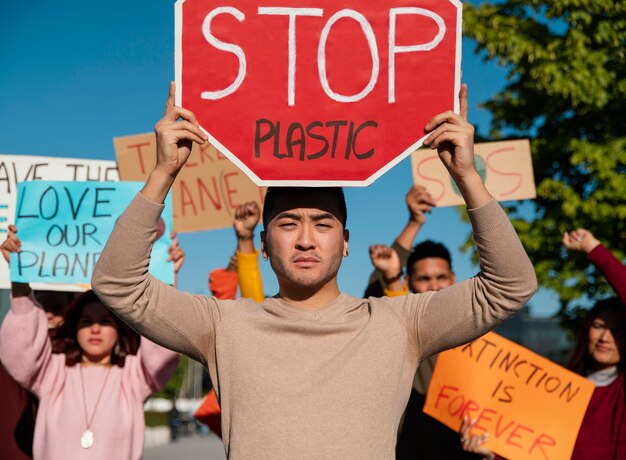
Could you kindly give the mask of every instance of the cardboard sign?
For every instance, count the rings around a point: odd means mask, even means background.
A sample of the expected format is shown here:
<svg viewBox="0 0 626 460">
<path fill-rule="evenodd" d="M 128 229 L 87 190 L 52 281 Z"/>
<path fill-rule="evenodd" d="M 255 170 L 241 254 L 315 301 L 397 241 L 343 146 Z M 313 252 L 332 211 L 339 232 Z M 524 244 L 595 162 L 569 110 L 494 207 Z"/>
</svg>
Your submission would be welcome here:
<svg viewBox="0 0 626 460">
<path fill-rule="evenodd" d="M 173 186 L 174 229 L 178 232 L 187 232 L 232 227 L 235 209 L 246 202 L 255 201 L 261 206 L 265 192 L 258 187 L 230 161 L 209 144 L 202 145 L 194 144 L 190 158 L 177 178 Z M 156 163 L 156 141 L 154 133 L 114 138 L 114 144 L 121 178 L 125 181 L 145 181 Z"/>
<path fill-rule="evenodd" d="M 18 184 L 18 196 L 16 210 L 16 224 L 22 244 L 21 252 L 11 254 L 11 280 L 18 282 L 74 283 L 89 285 L 93 269 L 117 219 L 142 187 L 144 183 L 120 182 L 70 182 L 36 181 Z M 174 282 L 173 262 L 167 262 L 172 230 L 171 211 L 171 201 L 168 197 L 157 233 L 157 239 L 153 248 L 149 270 L 156 277 L 169 284 Z"/>
<path fill-rule="evenodd" d="M 213 144 L 259 185 L 368 185 L 421 145 L 425 137 L 423 128 L 434 115 L 449 110 L 457 111 L 460 82 L 462 6 L 458 0 L 388 0 L 380 2 L 361 2 L 353 0 L 293 0 L 275 3 L 247 1 L 233 5 L 217 0 L 178 0 L 176 4 L 176 104 L 194 112 Z"/>
<path fill-rule="evenodd" d="M 570 458 L 584 414 L 595 387 L 590 381 L 494 333 L 490 333 L 466 345 L 441 353 L 438 357 L 435 369 L 428 391 L 424 411 L 458 432 L 464 415 L 477 420 L 472 434 L 490 433 L 490 438 L 484 446 L 506 458 L 518 460 L 557 460 Z"/>
<path fill-rule="evenodd" d="M 18 182 L 45 180 L 80 181 L 119 181 L 117 167 L 114 161 L 91 160 L 74 158 L 65 158 L 19 155 L 0 155 L 0 241 L 4 241 L 8 225 L 15 223 L 15 207 Z M 52 290 L 75 291 L 83 289 L 75 285 L 62 285 L 58 284 L 50 285 L 33 283 L 31 288 L 39 290 Z M 0 289 L 10 289 L 9 266 L 0 260 Z"/>
<path fill-rule="evenodd" d="M 521 140 L 481 143 L 475 144 L 475 163 L 486 187 L 496 200 L 503 201 L 534 199 L 536 194 L 529 140 Z M 411 155 L 411 160 L 414 183 L 426 187 L 436 201 L 438 207 L 463 205 L 464 201 L 448 172 L 441 162 L 435 149 L 423 149 L 415 152 Z"/>
</svg>

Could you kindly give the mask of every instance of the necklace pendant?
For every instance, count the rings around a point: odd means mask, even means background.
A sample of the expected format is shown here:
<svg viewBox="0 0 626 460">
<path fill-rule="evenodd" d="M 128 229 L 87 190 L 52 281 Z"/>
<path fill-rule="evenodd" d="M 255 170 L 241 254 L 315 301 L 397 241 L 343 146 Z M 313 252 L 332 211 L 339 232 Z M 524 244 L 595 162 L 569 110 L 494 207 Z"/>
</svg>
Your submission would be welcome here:
<svg viewBox="0 0 626 460">
<path fill-rule="evenodd" d="M 92 447 L 94 442 L 94 438 L 93 433 L 90 429 L 86 429 L 82 434 L 80 442 L 82 448 L 87 449 Z"/>
</svg>

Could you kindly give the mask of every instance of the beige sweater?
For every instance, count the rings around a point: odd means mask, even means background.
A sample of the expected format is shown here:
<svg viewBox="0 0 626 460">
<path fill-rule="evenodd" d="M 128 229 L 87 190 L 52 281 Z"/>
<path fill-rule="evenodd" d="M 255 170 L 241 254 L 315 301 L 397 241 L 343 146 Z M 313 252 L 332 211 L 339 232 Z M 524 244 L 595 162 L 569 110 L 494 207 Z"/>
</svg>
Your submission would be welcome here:
<svg viewBox="0 0 626 460">
<path fill-rule="evenodd" d="M 229 301 L 181 292 L 157 280 L 148 273 L 149 257 L 156 226 L 163 207 L 138 195 L 119 219 L 99 260 L 92 279 L 93 288 L 105 304 L 150 340 L 185 354 L 207 365 L 221 403 L 223 436 L 227 457 L 234 459 L 394 459 L 398 423 L 406 405 L 419 361 L 433 354 L 477 338 L 513 314 L 527 302 L 537 288 L 534 270 L 509 221 L 497 202 L 493 201 L 481 208 L 468 211 L 481 259 L 481 272 L 475 277 L 440 291 L 396 297 L 360 299 L 344 294 L 317 311 L 305 310 L 288 304 L 279 298 L 269 298 L 258 304 L 248 298 Z"/>
</svg>

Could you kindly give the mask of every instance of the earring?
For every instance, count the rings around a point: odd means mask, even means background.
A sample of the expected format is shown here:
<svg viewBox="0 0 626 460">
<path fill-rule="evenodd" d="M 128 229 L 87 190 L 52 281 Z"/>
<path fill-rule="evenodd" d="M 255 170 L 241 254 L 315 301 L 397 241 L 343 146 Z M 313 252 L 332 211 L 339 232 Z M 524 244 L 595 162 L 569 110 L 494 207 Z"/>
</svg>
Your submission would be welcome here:
<svg viewBox="0 0 626 460">
<path fill-rule="evenodd" d="M 267 255 L 263 255 L 263 260 L 267 261 L 269 258 L 269 256 Z"/>
</svg>

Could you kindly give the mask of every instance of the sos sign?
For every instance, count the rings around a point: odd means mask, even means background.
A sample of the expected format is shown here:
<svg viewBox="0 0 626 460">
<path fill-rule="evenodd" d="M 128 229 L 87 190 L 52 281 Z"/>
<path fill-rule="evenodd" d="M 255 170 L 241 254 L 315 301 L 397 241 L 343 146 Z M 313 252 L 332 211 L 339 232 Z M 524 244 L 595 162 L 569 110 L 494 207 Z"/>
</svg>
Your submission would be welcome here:
<svg viewBox="0 0 626 460">
<path fill-rule="evenodd" d="M 194 112 L 213 145 L 243 170 L 257 185 L 368 185 L 422 144 L 425 134 L 423 128 L 434 115 L 447 110 L 458 110 L 461 50 L 461 3 L 456 0 L 389 0 L 385 1 L 323 0 L 286 0 L 273 5 L 268 1 L 180 0 L 176 3 L 176 103 Z"/>
</svg>

